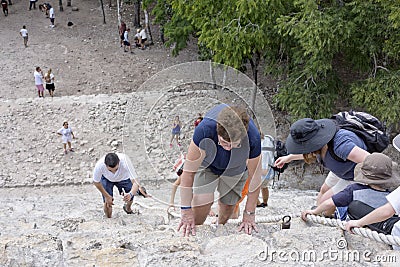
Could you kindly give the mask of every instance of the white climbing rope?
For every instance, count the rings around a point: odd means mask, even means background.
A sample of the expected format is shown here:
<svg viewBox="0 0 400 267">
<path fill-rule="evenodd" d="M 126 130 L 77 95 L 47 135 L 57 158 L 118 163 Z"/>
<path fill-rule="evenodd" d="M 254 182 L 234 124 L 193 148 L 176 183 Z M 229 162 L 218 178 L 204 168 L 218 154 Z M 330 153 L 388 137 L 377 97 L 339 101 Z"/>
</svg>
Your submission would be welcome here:
<svg viewBox="0 0 400 267">
<path fill-rule="evenodd" d="M 281 221 L 284 216 L 278 215 L 272 215 L 268 216 L 256 216 L 255 221 L 255 223 L 268 223 Z M 229 224 L 238 224 L 242 222 L 243 217 L 241 216 L 237 219 L 230 219 L 226 222 Z M 168 212 L 172 217 L 177 218 L 181 218 L 181 214 L 173 211 L 168 211 Z M 291 216 L 292 218 L 296 217 L 300 217 L 301 214 L 299 213 L 300 214 L 288 215 Z M 210 225 L 214 223 L 208 222 L 203 223 L 206 225 Z"/>
<path fill-rule="evenodd" d="M 390 235 L 386 235 L 382 233 L 379 233 L 370 229 L 366 228 L 353 228 L 352 231 L 355 234 L 361 236 L 380 242 L 390 245 L 395 245 L 400 246 L 400 238 L 395 236 Z M 346 230 L 345 229 L 346 222 L 338 219 L 332 219 L 314 215 L 309 214 L 306 216 L 307 220 L 317 223 L 325 225 L 340 227 L 342 230 Z"/>
<path fill-rule="evenodd" d="M 352 232 L 357 235 L 390 245 L 395 245 L 400 246 L 400 237 L 390 235 L 386 235 L 382 233 L 379 233 L 368 228 L 353 228 Z M 320 224 L 333 227 L 338 227 L 345 231 L 346 222 L 339 219 L 332 219 L 315 215 L 309 214 L 305 217 L 309 221 Z M 269 216 L 256 216 L 255 221 L 257 223 L 266 223 L 277 222 L 281 221 L 284 216 L 282 215 L 271 215 Z M 171 210 L 168 210 L 168 221 L 173 218 L 181 218 L 181 214 Z M 242 216 L 237 219 L 230 219 L 226 222 L 232 224 L 238 224 L 242 222 L 243 217 Z M 153 209 L 164 210 L 156 207 L 150 207 L 141 202 L 135 201 L 135 203 L 139 205 L 146 209 Z M 288 215 L 293 218 L 302 216 L 299 212 L 298 214 Z M 212 225 L 215 223 L 209 222 L 205 222 L 204 225 Z"/>
</svg>

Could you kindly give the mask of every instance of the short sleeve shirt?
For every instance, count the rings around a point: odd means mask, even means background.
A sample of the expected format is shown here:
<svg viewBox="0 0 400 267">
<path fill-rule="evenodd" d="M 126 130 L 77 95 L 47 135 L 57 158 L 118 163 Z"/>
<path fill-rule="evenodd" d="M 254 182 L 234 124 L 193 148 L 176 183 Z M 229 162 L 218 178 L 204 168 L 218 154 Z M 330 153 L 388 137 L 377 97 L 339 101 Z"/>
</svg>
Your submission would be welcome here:
<svg viewBox="0 0 400 267">
<path fill-rule="evenodd" d="M 35 84 L 35 85 L 39 85 L 43 84 L 42 75 L 42 74 L 36 71 L 34 72 Z"/>
<path fill-rule="evenodd" d="M 366 146 L 363 140 L 354 133 L 350 131 L 344 129 L 340 129 L 335 135 L 333 141 L 334 148 L 333 149 L 336 155 L 342 159 L 347 161 L 343 162 L 340 162 L 334 159 L 328 150 L 326 154 L 323 163 L 324 166 L 335 174 L 340 178 L 346 180 L 354 180 L 354 169 L 357 163 L 349 160 L 346 160 L 352 149 L 356 146 L 362 149 L 366 150 Z"/>
<path fill-rule="evenodd" d="M 96 182 L 100 182 L 103 175 L 108 181 L 113 182 L 117 182 L 125 180 L 130 179 L 136 178 L 137 176 L 136 172 L 130 160 L 127 155 L 120 153 L 116 153 L 119 158 L 120 162 L 119 161 L 119 166 L 116 172 L 114 173 L 113 173 L 108 170 L 106 165 L 104 161 L 105 160 L 105 156 L 103 157 L 97 162 L 93 171 L 93 181 Z"/>
<path fill-rule="evenodd" d="M 386 197 L 388 202 L 390 203 L 394 210 L 395 210 L 396 214 L 400 214 L 400 187 L 399 187 L 396 189 Z"/>
<path fill-rule="evenodd" d="M 343 190 L 332 196 L 332 199 L 336 207 L 347 207 L 352 201 L 357 200 L 362 202 L 374 208 L 377 208 L 387 203 L 386 197 L 389 193 L 389 191 L 380 191 L 373 189 L 369 186 L 355 183 L 348 186 Z"/>
<path fill-rule="evenodd" d="M 26 37 L 28 35 L 28 31 L 25 29 L 21 29 L 20 32 L 22 36 L 22 37 Z"/>
<path fill-rule="evenodd" d="M 247 160 L 258 157 L 261 153 L 261 140 L 259 132 L 253 120 L 250 120 L 247 136 L 241 140 L 241 144 L 240 148 L 234 148 L 229 151 L 222 148 L 222 146 L 218 145 L 217 124 L 217 118 L 219 114 L 227 105 L 222 104 L 213 108 L 204 116 L 203 120 L 195 129 L 193 137 L 193 142 L 201 149 L 205 151 L 206 155 L 202 163 L 202 167 L 209 168 L 215 175 L 233 176 L 243 173 L 247 168 Z"/>
<path fill-rule="evenodd" d="M 60 128 L 57 132 L 61 134 L 63 136 L 67 138 L 71 138 L 72 129 L 70 127 L 66 128 L 62 127 L 63 128 Z"/>
</svg>

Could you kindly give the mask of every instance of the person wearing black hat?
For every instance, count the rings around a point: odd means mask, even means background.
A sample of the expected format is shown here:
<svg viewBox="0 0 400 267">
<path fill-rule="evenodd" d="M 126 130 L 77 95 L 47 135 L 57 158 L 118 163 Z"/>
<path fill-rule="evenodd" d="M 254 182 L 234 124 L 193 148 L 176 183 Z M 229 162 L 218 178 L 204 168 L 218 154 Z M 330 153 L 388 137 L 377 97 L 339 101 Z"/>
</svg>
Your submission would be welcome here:
<svg viewBox="0 0 400 267">
<path fill-rule="evenodd" d="M 286 143 L 286 147 L 289 155 L 278 158 L 275 162 L 275 166 L 280 167 L 294 160 L 303 160 L 307 163 L 319 162 L 330 171 L 321 188 L 317 200 L 317 205 L 328 199 L 334 194 L 339 192 L 354 181 L 354 169 L 357 163 L 361 163 L 370 153 L 366 151 L 366 146 L 363 140 L 354 133 L 344 129 L 338 129 L 334 121 L 330 119 L 326 119 L 314 120 L 310 118 L 305 118 L 297 121 L 290 126 L 290 133 L 287 138 Z M 334 154 L 341 158 L 342 162 L 338 160 L 328 151 L 333 150 Z M 330 213 L 335 212 L 332 209 Z"/>
<path fill-rule="evenodd" d="M 347 231 L 350 231 L 352 234 L 352 228 L 358 227 L 362 227 L 365 225 L 377 224 L 383 226 L 385 226 L 393 222 L 394 215 L 400 215 L 400 186 L 389 194 L 386 198 L 388 202 L 384 205 L 374 210 L 366 215 L 362 217 L 360 215 L 359 219 L 353 220 L 348 221 L 345 226 Z M 400 223 L 398 220 L 391 228 L 390 234 L 396 237 L 400 237 Z M 394 138 L 393 142 L 393 146 L 400 152 L 400 134 Z M 393 249 L 400 250 L 400 246 L 393 245 Z"/>
</svg>

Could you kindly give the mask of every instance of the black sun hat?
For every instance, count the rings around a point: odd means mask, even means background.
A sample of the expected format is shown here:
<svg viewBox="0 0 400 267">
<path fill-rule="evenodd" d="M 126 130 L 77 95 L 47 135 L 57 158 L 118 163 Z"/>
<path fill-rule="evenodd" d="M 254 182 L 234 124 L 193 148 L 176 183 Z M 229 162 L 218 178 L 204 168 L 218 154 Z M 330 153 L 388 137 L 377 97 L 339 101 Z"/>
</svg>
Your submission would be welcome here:
<svg viewBox="0 0 400 267">
<path fill-rule="evenodd" d="M 287 138 L 286 143 L 287 152 L 290 154 L 307 154 L 316 151 L 320 149 L 330 141 L 334 137 L 337 128 L 335 123 L 333 120 L 327 119 L 314 120 L 310 118 L 305 118 L 299 120 L 292 124 L 290 128 L 290 133 Z"/>
</svg>

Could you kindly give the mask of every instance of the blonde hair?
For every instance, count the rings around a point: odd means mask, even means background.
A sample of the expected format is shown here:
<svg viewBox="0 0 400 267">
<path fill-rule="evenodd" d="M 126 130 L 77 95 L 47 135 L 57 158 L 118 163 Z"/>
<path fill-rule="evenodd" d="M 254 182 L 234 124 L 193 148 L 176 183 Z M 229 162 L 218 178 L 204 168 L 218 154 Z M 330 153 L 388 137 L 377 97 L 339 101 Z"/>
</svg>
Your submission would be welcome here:
<svg viewBox="0 0 400 267">
<path fill-rule="evenodd" d="M 303 156 L 305 163 L 310 164 L 315 163 L 317 160 L 317 156 L 314 154 L 318 154 L 321 155 L 322 153 L 322 148 L 316 151 L 311 152 L 307 154 L 303 154 Z"/>
<path fill-rule="evenodd" d="M 221 137 L 228 142 L 235 141 L 240 141 L 247 133 L 250 118 L 245 108 L 237 106 L 231 106 L 233 107 L 228 106 L 223 109 L 218 116 L 217 123 L 217 134 Z"/>
</svg>

